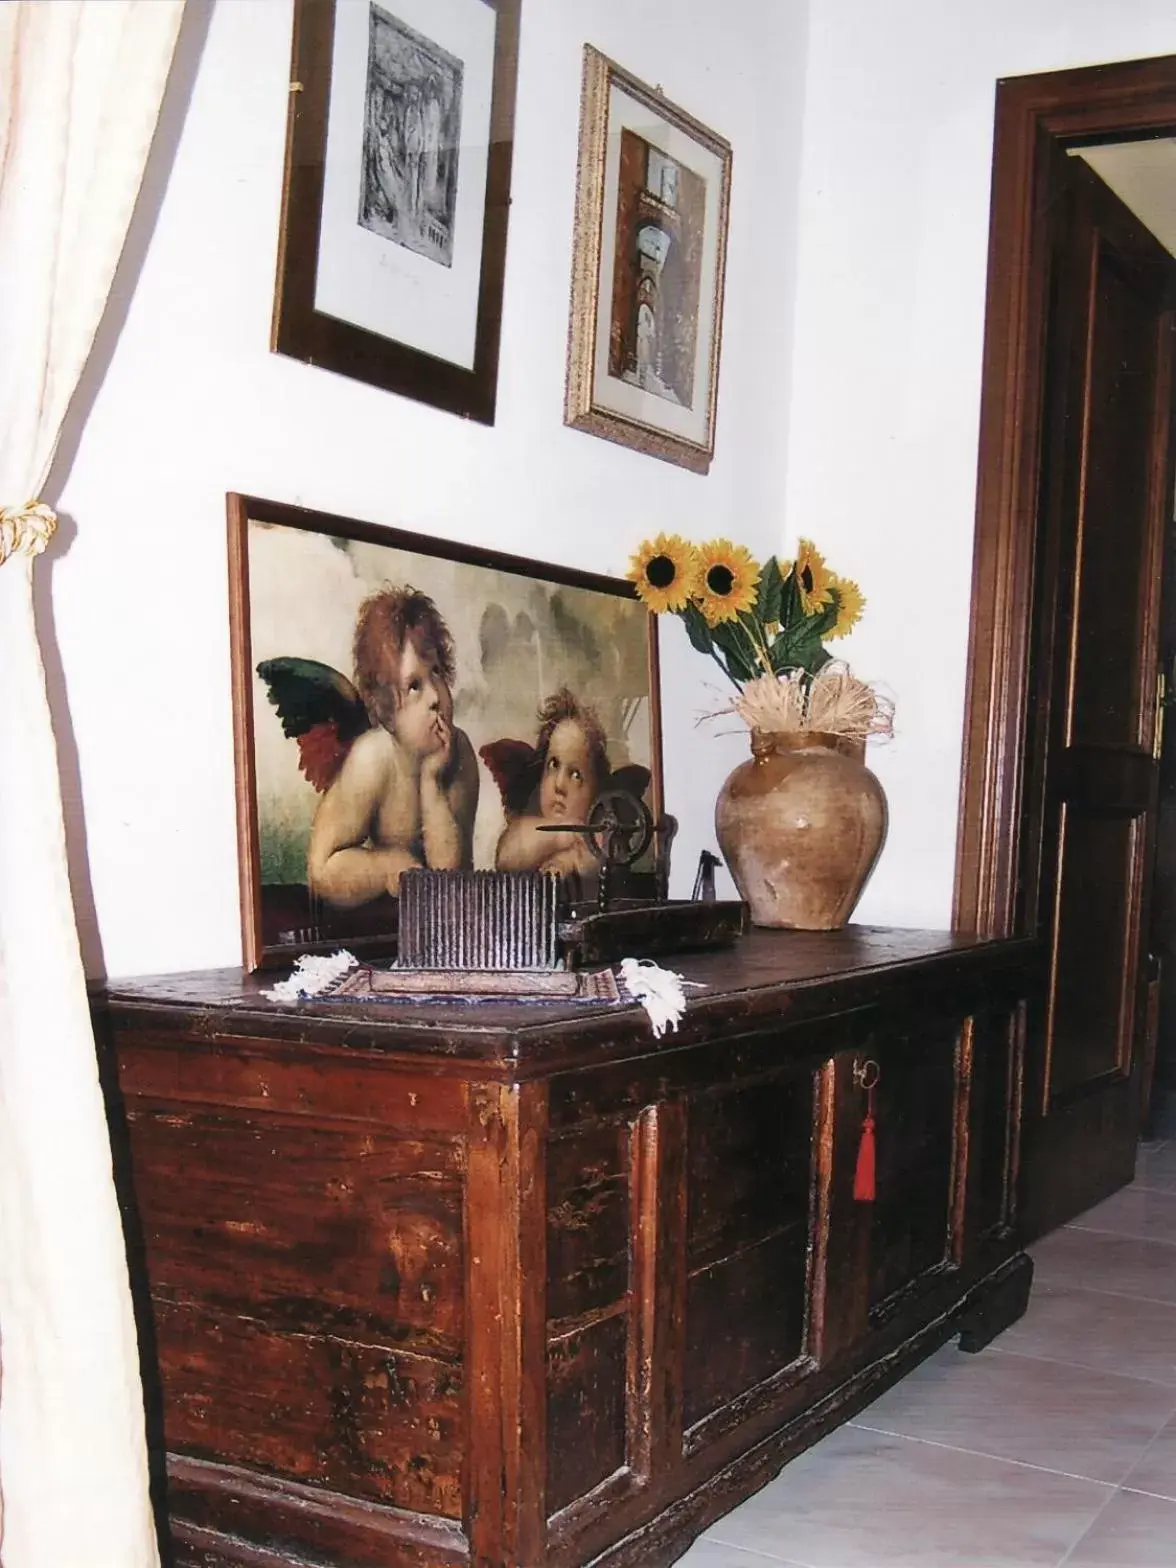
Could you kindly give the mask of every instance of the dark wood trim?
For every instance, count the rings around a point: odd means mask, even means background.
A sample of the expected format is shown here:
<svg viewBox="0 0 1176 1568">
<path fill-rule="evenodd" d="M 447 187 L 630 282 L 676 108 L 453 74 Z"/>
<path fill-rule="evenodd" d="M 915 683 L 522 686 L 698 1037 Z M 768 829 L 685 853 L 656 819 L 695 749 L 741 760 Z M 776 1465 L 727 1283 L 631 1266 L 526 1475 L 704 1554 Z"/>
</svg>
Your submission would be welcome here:
<svg viewBox="0 0 1176 1568">
<path fill-rule="evenodd" d="M 466 1309 L 469 1454 L 466 1481 L 466 1516 L 473 1568 L 496 1568 L 496 1551 L 503 1547 L 518 1562 L 540 1562 L 546 1540 L 546 1375 L 545 1364 L 546 1196 L 544 1150 L 547 1128 L 547 1085 L 514 1086 L 482 1084 L 470 1088 L 466 1217 Z"/>
<path fill-rule="evenodd" d="M 868 1051 L 840 1052 L 822 1065 L 818 1078 L 817 1147 L 814 1152 L 815 1204 L 814 1224 L 816 1243 L 810 1289 L 807 1351 L 818 1367 L 834 1362 L 867 1333 L 870 1239 L 874 1204 L 853 1198 L 854 1168 L 868 1098 L 855 1079 L 855 1069 L 868 1057 Z"/>
<path fill-rule="evenodd" d="M 647 1106 L 634 1126 L 631 1143 L 633 1290 L 633 1325 L 627 1395 L 627 1444 L 629 1469 L 644 1484 L 660 1480 L 682 1453 L 683 1397 L 678 1375 L 683 1361 L 682 1332 L 685 1320 L 685 1199 L 686 1129 L 684 1104 L 678 1101 Z"/>
<path fill-rule="evenodd" d="M 956 929 L 988 935 L 1012 935 L 1018 924 L 1018 884 L 1022 869 L 1025 750 L 1029 717 L 1029 666 L 1037 528 L 1037 495 L 1043 436 L 1044 331 L 1048 280 L 1049 175 L 1058 152 L 1084 142 L 1165 134 L 1176 128 L 1176 56 L 1003 80 L 997 90 L 971 620 L 953 918 Z"/>
<path fill-rule="evenodd" d="M 198 1040 L 209 1006 L 218 1007 L 218 1038 L 227 1049 L 281 1054 L 295 1016 L 301 1045 L 311 1054 L 336 1046 L 380 1060 L 405 1062 L 425 1055 L 436 1077 L 459 1076 L 476 1060 L 480 1075 L 520 1082 L 548 1076 L 557 1068 L 600 1067 L 627 1059 L 636 1049 L 655 1056 L 683 1044 L 713 1044 L 736 1032 L 769 1028 L 804 1052 L 804 1036 L 793 1029 L 835 1011 L 849 1028 L 848 1015 L 885 1001 L 891 981 L 877 970 L 917 975 L 927 1009 L 941 1008 L 992 968 L 992 948 L 967 936 L 852 926 L 835 933 L 789 932 L 783 945 L 777 932 L 753 930 L 733 950 L 681 955 L 674 966 L 701 987 L 689 993 L 689 1010 L 675 1033 L 651 1044 L 647 1017 L 640 1007 L 586 1009 L 580 1004 L 543 1008 L 490 1004 L 475 1009 L 477 1028 L 458 1027 L 425 1004 L 377 1008 L 340 1000 L 275 1004 L 262 994 L 270 978 L 231 969 L 113 981 L 95 989 L 93 1005 L 99 1017 L 117 1006 L 121 1029 L 141 1038 L 144 1048 L 170 1049 L 165 1036 L 174 1031 Z M 1039 974 L 1043 956 L 1039 943 L 1021 940 L 1000 948 L 1001 956 L 1028 974 Z M 837 976 L 836 1009 L 829 1009 L 828 987 L 830 974 Z M 553 1115 L 553 1126 L 574 1112 L 561 1104 Z M 396 1024 L 394 1037 L 372 1025 L 386 1020 Z"/>
<path fill-rule="evenodd" d="M 457 1522 L 355 1499 L 335 1491 L 178 1454 L 167 1455 L 167 1492 L 169 1504 L 183 1515 L 173 1525 L 177 1545 L 193 1548 L 192 1563 L 223 1562 L 241 1568 L 257 1563 L 266 1568 L 299 1560 L 287 1554 L 320 1551 L 327 1547 L 340 1552 L 358 1568 L 463 1568 L 470 1560 L 465 1534 Z M 268 1548 L 253 1552 L 239 1537 L 267 1540 Z M 200 1552 L 222 1552 L 222 1558 L 200 1556 Z M 179 1555 L 176 1568 L 190 1560 Z"/>
<path fill-rule="evenodd" d="M 1159 1033 L 1161 988 L 1163 975 L 1161 959 L 1152 956 L 1150 963 L 1151 972 L 1146 982 L 1144 1007 L 1143 1011 L 1144 1027 L 1141 1051 L 1141 1072 L 1142 1120 L 1145 1128 L 1150 1122 L 1155 1081 L 1155 1070 Z"/>
<path fill-rule="evenodd" d="M 1022 1130 L 1024 1115 L 1026 1051 L 1029 1011 L 1027 1002 L 1023 1000 L 1017 1004 L 1009 1023 L 1010 1060 L 1006 1120 L 1006 1157 L 1004 1172 L 1003 1228 L 1011 1232 L 1019 1217 L 1020 1172 L 1022 1153 Z"/>
<path fill-rule="evenodd" d="M 315 306 L 336 0 L 295 0 L 284 188 L 271 342 L 273 350 L 489 425 L 494 424 L 508 227 L 521 0 L 483 0 L 497 12 L 481 261 L 473 366 L 469 369 L 318 311 Z"/>
<path fill-rule="evenodd" d="M 837 1061 L 833 1056 L 822 1064 L 814 1079 L 812 1182 L 810 1196 L 813 1245 L 809 1269 L 805 1351 L 818 1367 L 824 1359 L 829 1322 L 830 1282 L 829 1275 L 830 1227 L 835 1166 L 837 1121 L 840 1102 L 837 1091 Z"/>
<path fill-rule="evenodd" d="M 655 804 L 655 818 L 659 820 L 665 812 L 664 757 L 660 692 L 660 651 L 658 617 L 650 614 L 648 633 L 648 660 L 650 703 L 651 752 L 650 764 L 651 772 L 650 798 Z M 667 855 L 672 858 L 672 837 L 667 848 Z M 655 855 L 660 855 L 660 848 L 655 848 Z"/>
<path fill-rule="evenodd" d="M 263 949 L 260 894 L 261 887 L 252 688 L 251 620 L 247 550 L 248 500 L 231 492 L 227 497 L 228 527 L 230 648 L 239 894 L 244 965 L 251 970 L 260 966 Z"/>
<path fill-rule="evenodd" d="M 953 1145 L 948 1210 L 948 1262 L 959 1268 L 965 1261 L 965 1240 L 975 1229 L 968 1226 L 968 1204 L 975 1191 L 975 1184 L 969 1181 L 971 1152 L 971 1137 L 975 1048 L 975 1018 L 970 1016 L 964 1020 L 956 1041 Z"/>
<path fill-rule="evenodd" d="M 638 598 L 633 584 L 625 579 L 469 544 L 263 498 L 228 493 L 230 516 L 237 510 L 243 521 L 253 520 L 427 555 L 459 563 L 630 599 Z M 651 625 L 656 625 L 656 617 L 650 616 Z"/>
</svg>

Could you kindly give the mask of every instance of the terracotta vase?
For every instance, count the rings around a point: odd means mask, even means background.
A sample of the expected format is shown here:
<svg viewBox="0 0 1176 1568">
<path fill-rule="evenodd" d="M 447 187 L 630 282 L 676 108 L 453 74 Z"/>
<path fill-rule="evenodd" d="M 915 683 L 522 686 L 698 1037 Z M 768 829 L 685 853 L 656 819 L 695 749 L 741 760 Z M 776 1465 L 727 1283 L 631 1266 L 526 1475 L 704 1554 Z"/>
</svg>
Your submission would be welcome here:
<svg viewBox="0 0 1176 1568">
<path fill-rule="evenodd" d="M 834 930 L 846 924 L 873 869 L 886 835 L 888 815 L 883 787 L 864 764 L 864 747 L 823 732 L 801 731 L 771 733 L 752 731 L 752 758 L 738 766 L 726 780 L 717 798 L 715 819 L 718 842 L 741 897 L 748 903 L 754 925 L 810 930 Z"/>
</svg>

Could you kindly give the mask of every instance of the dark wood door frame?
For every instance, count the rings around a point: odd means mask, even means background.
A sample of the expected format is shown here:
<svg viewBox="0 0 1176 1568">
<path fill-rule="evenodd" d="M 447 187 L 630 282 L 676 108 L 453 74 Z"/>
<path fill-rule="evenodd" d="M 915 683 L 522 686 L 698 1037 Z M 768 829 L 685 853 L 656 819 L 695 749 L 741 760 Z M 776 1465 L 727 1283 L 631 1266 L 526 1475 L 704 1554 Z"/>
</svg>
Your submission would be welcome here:
<svg viewBox="0 0 1176 1568">
<path fill-rule="evenodd" d="M 1019 898 L 1019 881 L 1026 875 L 1025 784 L 1030 723 L 1030 667 L 1039 481 L 1044 430 L 1043 387 L 1047 311 L 1050 169 L 1060 149 L 1088 142 L 1176 132 L 1176 56 L 1002 80 L 997 89 L 972 601 L 953 918 L 956 929 L 990 935 L 1014 934 L 1021 909 L 1036 910 L 1037 897 Z"/>
</svg>

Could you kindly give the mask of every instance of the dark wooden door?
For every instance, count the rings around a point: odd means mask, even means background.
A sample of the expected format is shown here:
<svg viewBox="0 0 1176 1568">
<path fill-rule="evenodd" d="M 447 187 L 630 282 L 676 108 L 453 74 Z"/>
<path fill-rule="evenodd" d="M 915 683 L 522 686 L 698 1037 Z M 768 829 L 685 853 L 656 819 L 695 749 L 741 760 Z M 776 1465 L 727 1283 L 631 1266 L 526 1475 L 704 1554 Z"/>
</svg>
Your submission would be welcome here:
<svg viewBox="0 0 1176 1568">
<path fill-rule="evenodd" d="M 1145 1083 L 1146 1128 L 1163 1136 L 1176 1119 L 1176 711 L 1176 519 L 1168 520 L 1164 549 L 1164 588 L 1160 643 L 1165 696 L 1162 741 L 1158 770 L 1158 802 L 1150 922 L 1153 973 L 1149 985 L 1149 1002 L 1154 1018 L 1154 1037 L 1150 1042 L 1152 1061 L 1144 1064 L 1145 1079 L 1151 1066 L 1150 1097 Z"/>
<path fill-rule="evenodd" d="M 1164 521 L 1170 505 L 1172 307 L 1176 263 L 1079 158 L 1057 156 L 1051 185 L 1053 236 L 1050 305 L 1046 328 L 1045 443 L 1041 479 L 1035 670 L 1036 738 L 1027 761 L 1036 772 L 1027 801 L 1038 820 L 1025 841 L 1037 862 L 1024 867 L 1025 920 L 1048 933 L 1050 953 L 1048 999 L 1028 1065 L 1025 1143 L 1026 1222 L 1033 1233 L 1061 1223 L 1131 1179 L 1141 1119 L 1141 1065 L 1147 1058 L 1147 917 L 1156 807 L 1157 644 Z"/>
</svg>

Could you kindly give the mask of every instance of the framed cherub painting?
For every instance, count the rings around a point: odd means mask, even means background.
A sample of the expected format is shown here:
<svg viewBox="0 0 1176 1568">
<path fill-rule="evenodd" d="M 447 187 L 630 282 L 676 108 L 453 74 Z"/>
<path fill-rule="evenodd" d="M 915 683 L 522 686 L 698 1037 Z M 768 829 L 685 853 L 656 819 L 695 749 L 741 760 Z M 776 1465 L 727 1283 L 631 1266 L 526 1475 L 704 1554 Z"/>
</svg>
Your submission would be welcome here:
<svg viewBox="0 0 1176 1568">
<path fill-rule="evenodd" d="M 560 827 L 582 822 L 593 799 L 607 786 L 642 795 L 656 818 L 662 807 L 656 625 L 625 581 L 428 538 L 262 499 L 228 495 L 235 752 L 244 962 L 252 969 L 341 945 L 372 955 L 394 951 L 399 876 L 407 868 L 541 870 L 586 877 L 592 870 L 586 838 Z"/>
</svg>

